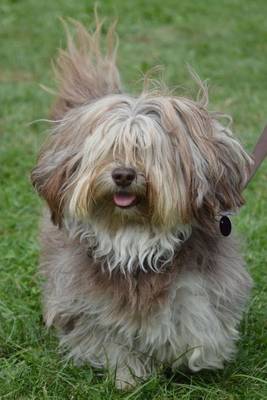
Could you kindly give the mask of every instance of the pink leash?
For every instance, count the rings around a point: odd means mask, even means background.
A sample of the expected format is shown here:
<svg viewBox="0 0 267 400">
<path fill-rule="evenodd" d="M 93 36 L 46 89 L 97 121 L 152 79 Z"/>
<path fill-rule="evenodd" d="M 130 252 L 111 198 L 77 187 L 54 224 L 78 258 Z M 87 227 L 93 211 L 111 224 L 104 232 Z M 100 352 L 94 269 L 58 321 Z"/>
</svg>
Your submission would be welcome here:
<svg viewBox="0 0 267 400">
<path fill-rule="evenodd" d="M 253 177 L 263 161 L 267 155 L 267 125 L 266 125 L 254 149 L 252 155 L 253 161 L 254 159 L 254 164 L 249 178 L 247 182 L 245 187 L 246 187 Z"/>
</svg>

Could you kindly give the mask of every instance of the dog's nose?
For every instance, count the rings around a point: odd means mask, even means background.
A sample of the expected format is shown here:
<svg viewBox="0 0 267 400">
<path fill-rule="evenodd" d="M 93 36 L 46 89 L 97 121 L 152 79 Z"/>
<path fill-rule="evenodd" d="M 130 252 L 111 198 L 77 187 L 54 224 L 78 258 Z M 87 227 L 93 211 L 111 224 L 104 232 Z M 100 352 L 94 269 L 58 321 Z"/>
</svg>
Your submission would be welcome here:
<svg viewBox="0 0 267 400">
<path fill-rule="evenodd" d="M 136 173 L 134 169 L 130 168 L 118 167 L 120 168 L 115 168 L 112 172 L 112 178 L 113 180 L 118 186 L 125 187 L 129 186 L 136 177 Z"/>
</svg>

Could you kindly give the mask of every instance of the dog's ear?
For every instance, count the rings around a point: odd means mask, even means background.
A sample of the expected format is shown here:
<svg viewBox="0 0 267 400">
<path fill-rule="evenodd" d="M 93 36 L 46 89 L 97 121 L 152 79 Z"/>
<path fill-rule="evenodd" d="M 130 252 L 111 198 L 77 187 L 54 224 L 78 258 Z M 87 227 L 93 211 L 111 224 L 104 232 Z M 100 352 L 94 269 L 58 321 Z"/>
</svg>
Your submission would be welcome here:
<svg viewBox="0 0 267 400">
<path fill-rule="evenodd" d="M 70 186 L 72 177 L 73 177 L 81 161 L 75 156 L 60 157 L 60 154 L 41 152 L 36 167 L 32 170 L 31 179 L 33 185 L 41 197 L 45 199 L 51 211 L 51 219 L 54 224 L 61 227 L 65 202 L 66 189 Z"/>
<path fill-rule="evenodd" d="M 239 141 L 233 137 L 231 131 L 227 128 L 223 127 L 216 119 L 211 118 L 211 136 L 204 139 L 204 145 L 206 149 L 205 154 L 202 154 L 203 160 L 203 166 L 205 179 L 199 181 L 197 178 L 192 180 L 191 193 L 192 197 L 196 200 L 194 203 L 197 207 L 195 209 L 195 216 L 199 221 L 204 220 L 206 216 L 211 220 L 223 212 L 231 211 L 235 211 L 245 203 L 242 194 L 249 175 L 252 164 L 252 160 L 243 148 Z"/>
<path fill-rule="evenodd" d="M 180 156 L 180 167 L 184 179 L 185 190 L 188 194 L 187 203 L 191 205 L 185 219 L 196 219 L 203 227 L 203 220 L 208 228 L 214 228 L 214 223 L 216 216 L 223 212 L 234 211 L 244 204 L 242 193 L 248 178 L 252 164 L 252 160 L 237 139 L 233 137 L 231 130 L 227 127 L 223 126 L 221 122 L 222 118 L 226 118 L 229 126 L 229 117 L 216 112 L 210 113 L 207 109 L 208 98 L 205 87 L 203 98 L 196 102 L 186 98 L 176 98 L 171 101 L 178 117 L 176 121 L 176 143 Z"/>
<path fill-rule="evenodd" d="M 78 22 L 72 21 L 76 33 L 74 39 L 66 26 L 67 46 L 66 50 L 59 50 L 59 55 L 54 68 L 56 79 L 58 86 L 58 93 L 56 101 L 52 109 L 52 119 L 56 120 L 60 120 L 67 111 L 78 106 L 89 103 L 108 94 L 121 93 L 121 86 L 119 74 L 116 65 L 116 58 L 117 42 L 115 32 L 115 23 L 109 28 L 106 36 L 107 42 L 107 49 L 104 55 L 101 49 L 101 30 L 102 24 L 96 17 L 96 31 L 92 34 L 88 33 L 84 27 Z"/>
</svg>

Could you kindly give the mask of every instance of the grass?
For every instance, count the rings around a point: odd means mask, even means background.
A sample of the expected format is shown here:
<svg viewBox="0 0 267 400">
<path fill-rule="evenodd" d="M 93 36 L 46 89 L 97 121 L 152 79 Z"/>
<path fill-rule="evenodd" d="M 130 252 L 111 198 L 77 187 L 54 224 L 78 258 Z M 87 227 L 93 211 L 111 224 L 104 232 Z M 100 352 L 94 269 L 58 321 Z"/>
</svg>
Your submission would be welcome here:
<svg viewBox="0 0 267 400">
<path fill-rule="evenodd" d="M 0 180 L 1 184 L 0 251 L 0 399 L 87 399 L 170 400 L 175 399 L 258 400 L 267 398 L 267 329 L 266 321 L 267 287 L 266 282 L 267 238 L 267 164 L 265 163 L 245 193 L 247 202 L 234 222 L 236 229 L 246 242 L 244 251 L 255 285 L 248 312 L 241 326 L 242 335 L 236 360 L 220 372 L 201 372 L 195 375 L 170 374 L 162 370 L 158 375 L 129 393 L 119 393 L 113 386 L 112 379 L 88 367 L 78 368 L 62 360 L 57 348 L 57 340 L 53 331 L 47 332 L 42 322 L 38 281 L 36 274 L 38 259 L 37 228 L 41 205 L 29 182 L 29 175 L 39 148 L 47 133 L 47 126 L 41 123 L 28 123 L 47 116 L 51 97 L 40 89 L 39 84 L 53 86 L 50 60 L 55 56 L 57 48 L 64 43 L 63 31 L 58 16 L 71 16 L 91 26 L 93 20 L 92 16 L 93 2 L 80 0 L 67 1 L 1 0 L 0 7 L 1 24 L 0 73 L 1 88 L 0 127 Z M 157 64 L 165 64 L 168 84 L 192 87 L 185 63 L 192 65 L 203 79 L 209 79 L 210 85 L 211 109 L 218 109 L 233 115 L 234 130 L 249 151 L 267 120 L 267 78 L 266 71 L 267 49 L 266 0 L 231 0 L 213 1 L 161 0 L 141 1 L 108 0 L 99 2 L 100 15 L 119 16 L 118 30 L 120 37 L 119 63 L 126 86 L 135 90 L 135 82 L 144 71 Z"/>
</svg>

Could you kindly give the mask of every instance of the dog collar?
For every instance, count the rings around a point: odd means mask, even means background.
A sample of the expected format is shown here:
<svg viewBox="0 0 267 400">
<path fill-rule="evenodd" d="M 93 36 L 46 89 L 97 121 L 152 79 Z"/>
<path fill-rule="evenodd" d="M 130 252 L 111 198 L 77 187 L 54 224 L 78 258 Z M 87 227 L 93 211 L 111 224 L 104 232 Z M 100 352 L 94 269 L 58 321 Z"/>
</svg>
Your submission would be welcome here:
<svg viewBox="0 0 267 400">
<path fill-rule="evenodd" d="M 250 175 L 244 187 L 244 189 L 245 189 L 254 176 L 256 172 L 267 155 L 267 125 L 266 125 L 254 149 L 252 154 L 252 158 L 254 162 Z M 219 225 L 220 231 L 223 236 L 229 236 L 231 232 L 232 226 L 231 221 L 227 215 L 231 214 L 227 212 L 220 216 Z"/>
<path fill-rule="evenodd" d="M 231 232 L 232 228 L 231 220 L 230 220 L 228 216 L 224 215 L 220 218 L 219 225 L 220 231 L 223 236 L 229 236 Z"/>
</svg>

